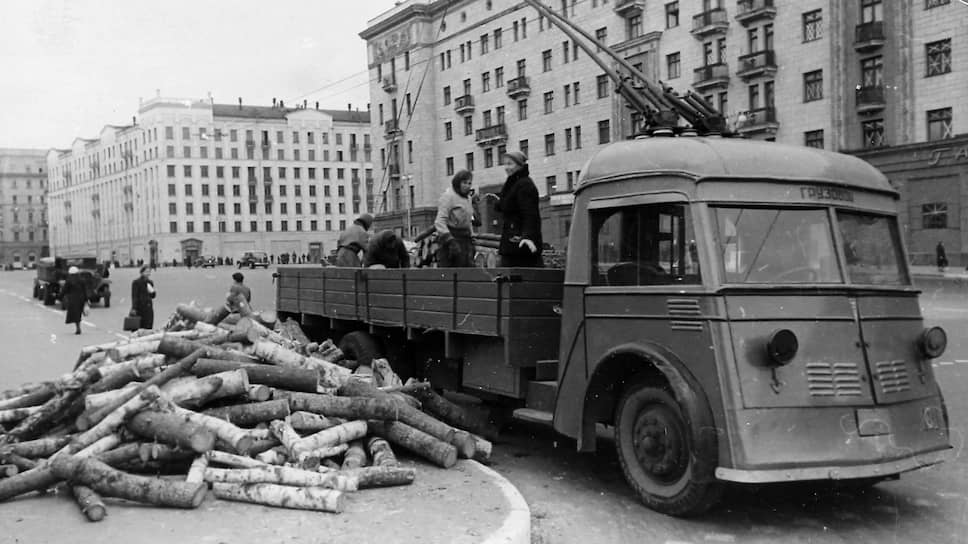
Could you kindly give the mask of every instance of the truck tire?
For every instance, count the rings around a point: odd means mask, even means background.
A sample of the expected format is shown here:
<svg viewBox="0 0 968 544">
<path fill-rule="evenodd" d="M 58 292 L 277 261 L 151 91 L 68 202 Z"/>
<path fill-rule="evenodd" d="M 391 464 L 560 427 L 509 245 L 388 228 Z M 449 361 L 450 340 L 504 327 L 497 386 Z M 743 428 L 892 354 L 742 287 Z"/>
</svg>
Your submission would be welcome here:
<svg viewBox="0 0 968 544">
<path fill-rule="evenodd" d="M 693 447 L 689 426 L 676 399 L 665 390 L 640 383 L 628 387 L 617 406 L 615 417 L 615 443 L 621 467 L 629 484 L 649 508 L 672 516 L 688 516 L 701 514 L 718 502 L 722 495 L 723 487 L 721 482 L 699 482 L 694 477 L 695 457 L 697 453 Z"/>
<path fill-rule="evenodd" d="M 339 343 L 339 347 L 348 361 L 355 361 L 355 364 L 344 364 L 352 369 L 362 365 L 371 366 L 373 359 L 381 358 L 381 351 L 377 342 L 369 333 L 362 331 L 354 331 L 343 336 Z"/>
<path fill-rule="evenodd" d="M 55 297 L 52 289 L 48 286 L 44 291 L 43 296 L 43 304 L 46 306 L 51 306 L 55 304 Z"/>
</svg>

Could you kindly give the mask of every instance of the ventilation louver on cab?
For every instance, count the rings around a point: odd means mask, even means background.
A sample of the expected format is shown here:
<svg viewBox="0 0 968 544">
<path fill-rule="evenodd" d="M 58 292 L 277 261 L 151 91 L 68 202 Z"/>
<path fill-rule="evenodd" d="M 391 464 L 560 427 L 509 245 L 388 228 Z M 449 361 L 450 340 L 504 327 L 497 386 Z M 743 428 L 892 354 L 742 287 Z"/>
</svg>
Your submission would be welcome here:
<svg viewBox="0 0 968 544">
<path fill-rule="evenodd" d="M 878 361 L 875 365 L 877 375 L 881 388 L 884 393 L 898 393 L 911 389 L 907 366 L 904 360 L 892 360 L 890 361 Z"/>
<path fill-rule="evenodd" d="M 848 362 L 811 362 L 806 364 L 806 371 L 810 396 L 827 397 L 862 396 L 861 375 L 856 363 Z"/>
</svg>

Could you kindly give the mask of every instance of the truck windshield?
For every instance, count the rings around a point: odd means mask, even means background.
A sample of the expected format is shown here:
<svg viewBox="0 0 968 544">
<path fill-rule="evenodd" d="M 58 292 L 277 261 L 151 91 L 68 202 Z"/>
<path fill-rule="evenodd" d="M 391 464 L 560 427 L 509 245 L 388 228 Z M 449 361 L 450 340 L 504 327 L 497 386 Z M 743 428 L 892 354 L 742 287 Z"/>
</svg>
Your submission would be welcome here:
<svg viewBox="0 0 968 544">
<path fill-rule="evenodd" d="M 794 209 L 715 207 L 719 249 L 727 283 L 839 283 L 843 281 L 838 268 L 827 211 L 823 209 Z"/>
<path fill-rule="evenodd" d="M 851 283 L 883 285 L 909 285 L 906 269 L 899 263 L 903 262 L 896 222 L 892 217 L 842 211 L 837 211 L 837 221 L 843 243 L 847 270 Z"/>
</svg>

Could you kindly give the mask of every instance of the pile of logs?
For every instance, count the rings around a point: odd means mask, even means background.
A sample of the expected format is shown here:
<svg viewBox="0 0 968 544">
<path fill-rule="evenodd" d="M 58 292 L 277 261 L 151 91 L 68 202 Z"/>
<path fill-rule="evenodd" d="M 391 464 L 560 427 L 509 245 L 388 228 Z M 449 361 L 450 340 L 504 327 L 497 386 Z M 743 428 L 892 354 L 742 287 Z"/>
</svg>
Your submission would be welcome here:
<svg viewBox="0 0 968 544">
<path fill-rule="evenodd" d="M 86 519 L 99 522 L 107 513 L 102 495 L 162 506 L 196 509 L 210 490 L 219 499 L 328 512 L 342 512 L 347 496 L 360 489 L 411 484 L 417 475 L 413 463 L 399 463 L 394 448 L 405 450 L 443 468 L 453 467 L 459 458 L 487 459 L 492 445 L 482 437 L 494 435 L 485 418 L 439 396 L 425 383 L 401 383 L 385 360 L 376 360 L 370 368 L 345 359 L 333 342 L 313 343 L 294 320 L 278 323 L 273 312 L 256 313 L 240 298 L 215 311 L 183 303 L 161 331 L 139 331 L 126 340 L 83 348 L 73 371 L 55 380 L 0 393 L 0 502 L 66 483 Z"/>
</svg>

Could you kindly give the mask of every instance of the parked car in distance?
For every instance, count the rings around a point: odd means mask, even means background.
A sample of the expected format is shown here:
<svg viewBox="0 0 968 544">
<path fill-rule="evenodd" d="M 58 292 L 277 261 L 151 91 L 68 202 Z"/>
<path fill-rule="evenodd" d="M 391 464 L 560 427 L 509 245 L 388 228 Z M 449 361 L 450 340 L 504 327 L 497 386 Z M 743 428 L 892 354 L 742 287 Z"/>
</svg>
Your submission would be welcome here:
<svg viewBox="0 0 968 544">
<path fill-rule="evenodd" d="M 263 251 L 249 251 L 244 253 L 242 257 L 238 260 L 237 265 L 238 268 L 248 267 L 248 268 L 253 269 L 257 267 L 262 267 L 267 269 L 270 263 L 269 262 L 268 254 Z"/>
<path fill-rule="evenodd" d="M 194 266 L 203 268 L 208 267 L 216 267 L 217 263 L 216 257 L 209 255 L 205 256 L 201 256 L 197 258 L 194 263 Z"/>
</svg>

